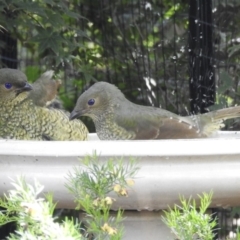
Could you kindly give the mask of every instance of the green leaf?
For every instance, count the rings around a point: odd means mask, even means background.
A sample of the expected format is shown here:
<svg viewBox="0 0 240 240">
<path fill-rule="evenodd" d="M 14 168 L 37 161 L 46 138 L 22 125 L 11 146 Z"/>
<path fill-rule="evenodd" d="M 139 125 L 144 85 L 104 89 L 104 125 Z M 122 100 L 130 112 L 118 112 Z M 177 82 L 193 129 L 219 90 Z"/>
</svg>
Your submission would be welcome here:
<svg viewBox="0 0 240 240">
<path fill-rule="evenodd" d="M 64 24 L 65 24 L 64 20 L 61 15 L 57 13 L 50 10 L 48 10 L 47 13 L 47 18 L 43 18 L 44 25 L 48 25 L 50 24 L 53 28 L 54 30 L 59 29 L 61 29 Z"/>
<path fill-rule="evenodd" d="M 27 66 L 25 72 L 26 75 L 29 82 L 34 82 L 40 75 L 41 71 L 39 66 L 34 66 L 35 65 L 31 66 Z"/>
<path fill-rule="evenodd" d="M 228 49 L 228 53 L 229 51 L 228 55 L 229 57 L 233 57 L 231 56 L 239 54 L 240 50 L 240 45 L 233 45 L 235 46 L 230 46 Z"/>
<path fill-rule="evenodd" d="M 43 17 L 47 17 L 45 10 L 46 9 L 42 7 L 38 2 L 32 1 L 18 1 L 17 4 L 17 8 L 18 10 L 22 10 L 28 12 L 30 12 L 32 14 L 34 13 Z"/>
<path fill-rule="evenodd" d="M 46 30 L 41 30 L 36 36 L 32 38 L 32 41 L 36 41 L 39 42 L 39 52 L 42 53 L 46 50 L 49 49 L 50 49 L 57 55 L 59 55 L 60 50 L 61 52 L 61 48 L 62 44 L 66 41 L 59 35 L 59 33 L 54 32 L 50 32 Z"/>
<path fill-rule="evenodd" d="M 89 38 L 89 37 L 86 32 L 79 29 L 77 29 L 76 32 L 78 36 Z"/>
<path fill-rule="evenodd" d="M 219 75 L 221 83 L 217 90 L 218 94 L 224 93 L 227 90 L 232 86 L 232 81 L 233 83 L 232 79 L 228 73 L 228 72 L 223 70 L 222 72 L 221 70 L 220 77 Z"/>
<path fill-rule="evenodd" d="M 73 12 L 69 10 L 68 10 L 66 7 L 64 12 L 66 16 L 67 15 L 69 17 L 77 19 L 81 18 L 85 18 L 83 17 L 78 13 Z"/>
</svg>

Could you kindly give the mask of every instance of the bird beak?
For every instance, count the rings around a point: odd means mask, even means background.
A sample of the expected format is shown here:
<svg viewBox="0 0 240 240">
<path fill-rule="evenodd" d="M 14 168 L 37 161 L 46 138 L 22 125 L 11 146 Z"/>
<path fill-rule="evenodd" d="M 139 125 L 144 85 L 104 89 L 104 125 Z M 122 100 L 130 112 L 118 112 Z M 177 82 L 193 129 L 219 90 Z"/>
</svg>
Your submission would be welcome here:
<svg viewBox="0 0 240 240">
<path fill-rule="evenodd" d="M 82 115 L 83 114 L 79 111 L 73 110 L 70 115 L 69 119 L 72 120 Z"/>
<path fill-rule="evenodd" d="M 29 91 L 33 89 L 31 85 L 28 83 L 26 83 L 23 87 L 19 88 L 16 90 L 17 94 L 17 95 L 25 91 Z"/>
</svg>

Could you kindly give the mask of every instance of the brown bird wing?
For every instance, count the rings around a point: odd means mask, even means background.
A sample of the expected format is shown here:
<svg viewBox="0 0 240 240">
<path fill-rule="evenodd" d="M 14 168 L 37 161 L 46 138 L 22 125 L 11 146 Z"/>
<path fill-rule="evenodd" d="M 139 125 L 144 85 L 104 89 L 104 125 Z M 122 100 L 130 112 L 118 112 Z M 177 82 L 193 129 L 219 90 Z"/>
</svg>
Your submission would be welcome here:
<svg viewBox="0 0 240 240">
<path fill-rule="evenodd" d="M 54 80 L 52 79 L 53 75 L 54 72 L 50 70 L 42 74 L 40 78 L 35 81 L 32 85 L 33 89 L 29 94 L 28 98 L 32 100 L 33 101 L 35 105 L 42 106 L 46 106 L 52 102 L 55 98 L 61 85 L 61 80 Z"/>
<path fill-rule="evenodd" d="M 136 105 L 134 108 L 128 108 L 127 112 L 119 111 L 115 119 L 116 124 L 121 128 L 125 129 L 128 132 L 132 132 L 134 136 L 132 139 L 175 139 L 198 138 L 202 137 L 198 127 L 192 125 L 192 123 L 189 119 L 177 115 L 165 110 L 151 107 L 147 107 Z"/>
</svg>

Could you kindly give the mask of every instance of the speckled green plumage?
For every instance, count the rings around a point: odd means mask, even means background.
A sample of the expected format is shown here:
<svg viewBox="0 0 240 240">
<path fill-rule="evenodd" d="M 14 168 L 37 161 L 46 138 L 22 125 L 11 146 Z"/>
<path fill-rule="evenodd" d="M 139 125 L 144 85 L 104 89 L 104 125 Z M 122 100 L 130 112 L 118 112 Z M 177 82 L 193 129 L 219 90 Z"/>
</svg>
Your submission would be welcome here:
<svg viewBox="0 0 240 240">
<path fill-rule="evenodd" d="M 69 121 L 68 116 L 62 111 L 54 109 L 48 109 L 48 108 L 35 105 L 32 100 L 28 98 L 28 92 L 23 91 L 22 93 L 13 95 L 17 88 L 12 80 L 19 77 L 19 81 L 25 78 L 20 71 L 14 70 L 5 70 L 1 69 L 0 72 L 0 138 L 8 139 L 31 140 L 87 140 L 88 131 L 85 125 L 80 121 Z M 6 91 L 4 87 L 5 82 L 13 82 L 13 86 L 12 89 Z"/>
</svg>

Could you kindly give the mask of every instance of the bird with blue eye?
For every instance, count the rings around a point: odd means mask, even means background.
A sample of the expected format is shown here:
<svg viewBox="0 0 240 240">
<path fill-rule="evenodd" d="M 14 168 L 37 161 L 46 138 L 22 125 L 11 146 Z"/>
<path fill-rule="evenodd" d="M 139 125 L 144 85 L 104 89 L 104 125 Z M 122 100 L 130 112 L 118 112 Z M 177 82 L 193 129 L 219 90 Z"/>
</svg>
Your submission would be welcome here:
<svg viewBox="0 0 240 240">
<path fill-rule="evenodd" d="M 14 69 L 10 69 L 10 70 L 6 68 L 7 69 L 0 69 L 0 73 L 2 74 L 2 77 L 0 77 L 0 101 L 7 100 L 14 100 L 21 93 L 22 93 L 20 97 L 24 97 L 28 95 L 28 92 L 32 90 L 32 86 L 28 83 L 25 74 L 19 71 Z M 17 73 L 17 78 L 16 76 Z"/>
<path fill-rule="evenodd" d="M 11 89 L 12 88 L 12 84 L 10 83 L 5 83 L 5 87 L 8 89 Z"/>
<path fill-rule="evenodd" d="M 148 106 L 143 106 L 135 104 L 126 99 L 123 93 L 114 85 L 106 82 L 97 82 L 81 95 L 78 99 L 73 111 L 70 116 L 70 119 L 74 119 L 81 116 L 88 116 L 93 120 L 98 137 L 102 140 L 126 140 L 130 139 L 134 140 L 155 139 L 175 139 L 198 138 L 210 137 L 217 131 L 224 126 L 223 120 L 240 117 L 240 106 L 222 109 L 202 114 L 184 117 L 173 113 L 164 109 Z"/>
<path fill-rule="evenodd" d="M 88 105 L 92 106 L 93 104 L 94 106 L 95 100 L 94 99 L 90 99 L 88 102 Z"/>
<path fill-rule="evenodd" d="M 64 112 L 60 110 L 48 108 L 44 105 L 52 93 L 52 91 L 41 91 L 45 89 L 44 85 L 37 85 L 34 87 L 28 83 L 26 75 L 19 70 L 5 68 L 0 70 L 0 138 L 8 139 L 31 140 L 87 140 L 88 136 L 88 131 L 85 125 L 79 120 L 72 122 L 69 119 L 68 115 Z M 52 79 L 46 74 L 41 76 L 41 81 L 49 87 L 53 86 L 53 88 L 58 86 L 51 83 Z M 42 93 L 48 97 L 43 99 L 43 103 L 39 104 L 42 99 L 41 94 Z M 53 89 L 53 95 L 54 94 L 56 89 Z"/>
</svg>

